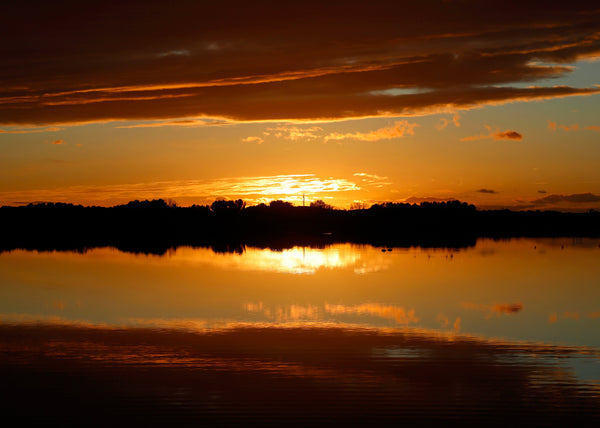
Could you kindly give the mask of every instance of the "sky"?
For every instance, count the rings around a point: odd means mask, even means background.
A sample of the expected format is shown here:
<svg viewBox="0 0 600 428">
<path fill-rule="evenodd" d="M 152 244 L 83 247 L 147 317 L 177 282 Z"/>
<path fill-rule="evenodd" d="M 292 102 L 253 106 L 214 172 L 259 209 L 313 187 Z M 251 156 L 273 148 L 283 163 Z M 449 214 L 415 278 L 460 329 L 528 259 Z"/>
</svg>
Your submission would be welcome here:
<svg viewBox="0 0 600 428">
<path fill-rule="evenodd" d="M 484 208 L 583 210 L 600 209 L 600 8 L 598 1 L 473 1 L 469 0 L 369 1 L 116 1 L 15 1 L 4 6 L 0 40 L 0 205 L 19 205 L 34 202 L 58 202 L 110 206 L 138 199 L 170 199 L 180 205 L 209 204 L 216 199 L 244 199 L 250 205 L 281 198 L 298 205 L 320 199 L 341 209 L 384 202 L 419 202 L 457 199 Z"/>
</svg>

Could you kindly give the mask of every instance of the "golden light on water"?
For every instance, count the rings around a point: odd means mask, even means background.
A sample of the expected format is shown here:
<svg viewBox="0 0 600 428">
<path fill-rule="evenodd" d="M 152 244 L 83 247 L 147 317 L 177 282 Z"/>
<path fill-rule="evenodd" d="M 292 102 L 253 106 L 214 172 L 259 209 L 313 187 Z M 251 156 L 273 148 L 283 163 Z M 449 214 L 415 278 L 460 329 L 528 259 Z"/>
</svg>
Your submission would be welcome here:
<svg viewBox="0 0 600 428">
<path fill-rule="evenodd" d="M 393 262 L 377 249 L 372 247 L 358 248 L 348 244 L 336 244 L 323 249 L 305 247 L 295 247 L 278 251 L 247 247 L 242 254 L 215 254 L 212 250 L 206 249 L 179 248 L 172 257 L 183 262 L 205 264 L 224 268 L 234 268 L 242 270 L 259 271 L 294 274 L 313 274 L 322 269 L 351 269 L 356 274 L 363 274 L 380 271 L 388 266 Z"/>
</svg>

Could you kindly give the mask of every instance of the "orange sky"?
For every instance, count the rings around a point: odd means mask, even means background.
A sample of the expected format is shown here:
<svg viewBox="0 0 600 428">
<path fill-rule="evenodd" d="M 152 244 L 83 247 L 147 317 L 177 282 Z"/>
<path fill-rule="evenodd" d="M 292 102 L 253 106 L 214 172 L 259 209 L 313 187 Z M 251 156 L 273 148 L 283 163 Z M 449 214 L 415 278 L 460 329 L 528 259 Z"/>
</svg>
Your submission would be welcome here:
<svg viewBox="0 0 600 428">
<path fill-rule="evenodd" d="M 600 207 L 600 8 L 595 1 L 550 2 L 462 1 L 423 1 L 399 2 L 306 1 L 298 2 L 145 2 L 142 10 L 137 2 L 21 2 L 5 6 L 6 22 L 0 30 L 0 205 L 53 201 L 108 205 L 146 198 L 172 198 L 181 205 L 212 202 L 215 198 L 242 198 L 251 203 L 281 198 L 301 204 L 303 192 L 309 202 L 318 198 L 343 208 L 354 202 L 407 201 L 458 199 L 484 207 L 583 210 Z"/>
</svg>

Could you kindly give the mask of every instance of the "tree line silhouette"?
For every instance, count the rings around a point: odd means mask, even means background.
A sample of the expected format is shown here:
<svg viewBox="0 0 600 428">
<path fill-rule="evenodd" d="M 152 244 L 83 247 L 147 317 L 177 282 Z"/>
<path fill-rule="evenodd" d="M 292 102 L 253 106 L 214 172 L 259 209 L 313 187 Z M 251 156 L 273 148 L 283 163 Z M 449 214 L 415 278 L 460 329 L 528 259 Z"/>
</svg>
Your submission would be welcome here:
<svg viewBox="0 0 600 428">
<path fill-rule="evenodd" d="M 299 245 L 322 246 L 336 242 L 351 242 L 385 246 L 462 247 L 474 245 L 478 237 L 506 238 L 515 237 L 600 236 L 600 212 L 572 213 L 545 211 L 479 210 L 475 206 L 455 200 L 446 202 L 426 202 L 419 204 L 397 203 L 388 202 L 350 210 L 335 209 L 322 201 L 313 202 L 309 207 L 299 207 L 285 201 L 277 200 L 254 206 L 247 206 L 243 200 L 216 200 L 210 205 L 193 205 L 189 207 L 180 207 L 170 201 L 158 200 L 135 201 L 112 207 L 86 206 L 62 203 L 40 203 L 17 207 L 0 206 L 0 220 L 3 230 L 0 239 L 0 252 L 17 248 L 46 250 L 84 250 L 91 247 L 112 246 L 127 251 L 162 254 L 170 248 L 183 245 L 209 246 L 218 251 L 242 251 L 245 245 L 279 249 Z"/>
</svg>

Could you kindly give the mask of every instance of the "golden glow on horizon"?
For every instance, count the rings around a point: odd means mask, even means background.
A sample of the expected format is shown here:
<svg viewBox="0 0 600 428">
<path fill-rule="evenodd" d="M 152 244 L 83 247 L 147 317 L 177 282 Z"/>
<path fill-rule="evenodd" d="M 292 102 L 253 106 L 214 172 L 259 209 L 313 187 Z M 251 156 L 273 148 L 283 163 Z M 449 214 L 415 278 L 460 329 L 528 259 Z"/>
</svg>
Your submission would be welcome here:
<svg viewBox="0 0 600 428">
<path fill-rule="evenodd" d="M 242 199 L 251 205 L 281 199 L 301 205 L 304 193 L 308 205 L 312 201 L 319 199 L 330 199 L 340 192 L 356 192 L 361 190 L 361 186 L 350 179 L 329 177 L 324 179 L 313 174 L 290 174 L 272 176 L 227 178 L 211 180 L 185 180 L 115 185 L 99 186 L 76 186 L 45 190 L 35 190 L 19 192 L 0 192 L 0 205 L 9 205 L 18 204 L 21 200 L 83 203 L 91 205 L 112 205 L 126 203 L 132 200 L 157 199 L 161 198 L 174 200 L 182 205 L 201 204 L 209 204 L 217 198 L 234 199 Z M 377 176 L 368 176 L 369 180 L 362 178 L 360 185 L 365 186 L 375 183 Z"/>
</svg>

